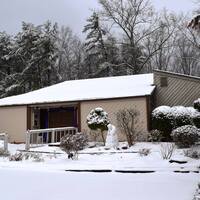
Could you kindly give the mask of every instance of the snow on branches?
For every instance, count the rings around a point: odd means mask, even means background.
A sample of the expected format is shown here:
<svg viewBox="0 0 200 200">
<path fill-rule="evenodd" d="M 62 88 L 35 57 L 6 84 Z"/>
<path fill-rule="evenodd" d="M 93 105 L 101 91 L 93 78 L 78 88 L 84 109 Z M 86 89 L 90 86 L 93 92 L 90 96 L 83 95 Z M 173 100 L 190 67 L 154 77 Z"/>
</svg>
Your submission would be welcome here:
<svg viewBox="0 0 200 200">
<path fill-rule="evenodd" d="M 101 136 L 104 144 L 105 146 L 105 139 L 103 133 L 103 132 L 108 130 L 108 124 L 110 124 L 110 119 L 109 121 L 108 115 L 102 108 L 98 107 L 99 108 L 92 109 L 88 115 L 87 118 L 87 122 L 86 120 L 88 127 L 92 130 L 96 130 L 94 131 L 100 130 L 101 132 Z"/>
</svg>

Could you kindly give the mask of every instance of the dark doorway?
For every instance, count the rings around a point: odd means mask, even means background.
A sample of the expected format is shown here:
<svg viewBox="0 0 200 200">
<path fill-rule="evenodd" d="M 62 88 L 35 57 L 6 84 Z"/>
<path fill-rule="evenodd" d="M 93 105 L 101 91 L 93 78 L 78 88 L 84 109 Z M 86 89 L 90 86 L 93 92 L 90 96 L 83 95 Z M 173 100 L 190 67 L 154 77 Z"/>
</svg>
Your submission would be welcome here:
<svg viewBox="0 0 200 200">
<path fill-rule="evenodd" d="M 48 117 L 49 113 L 48 115 L 48 110 L 46 109 L 40 109 L 40 128 L 43 129 L 49 128 L 49 122 Z"/>
<path fill-rule="evenodd" d="M 42 129 L 49 128 L 66 127 L 77 127 L 77 108 L 75 107 L 62 107 L 58 108 L 40 109 L 40 128 Z"/>
</svg>

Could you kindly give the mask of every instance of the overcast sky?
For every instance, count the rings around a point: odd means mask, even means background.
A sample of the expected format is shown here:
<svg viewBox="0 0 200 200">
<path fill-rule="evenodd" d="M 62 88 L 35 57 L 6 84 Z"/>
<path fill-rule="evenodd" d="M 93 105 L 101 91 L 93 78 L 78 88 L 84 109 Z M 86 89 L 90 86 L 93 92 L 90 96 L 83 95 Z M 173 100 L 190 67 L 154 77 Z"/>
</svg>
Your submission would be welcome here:
<svg viewBox="0 0 200 200">
<path fill-rule="evenodd" d="M 74 32 L 80 36 L 87 17 L 91 14 L 91 10 L 98 7 L 97 0 L 0 0 L 0 31 L 5 31 L 11 34 L 13 34 L 20 31 L 22 21 L 29 22 L 37 25 L 49 20 L 53 22 L 58 22 L 59 25 L 66 25 L 71 27 Z M 195 7 L 194 0 L 153 0 L 153 4 L 155 5 L 156 9 L 160 9 L 165 7 L 169 10 L 172 10 L 178 12 L 191 12 Z"/>
</svg>

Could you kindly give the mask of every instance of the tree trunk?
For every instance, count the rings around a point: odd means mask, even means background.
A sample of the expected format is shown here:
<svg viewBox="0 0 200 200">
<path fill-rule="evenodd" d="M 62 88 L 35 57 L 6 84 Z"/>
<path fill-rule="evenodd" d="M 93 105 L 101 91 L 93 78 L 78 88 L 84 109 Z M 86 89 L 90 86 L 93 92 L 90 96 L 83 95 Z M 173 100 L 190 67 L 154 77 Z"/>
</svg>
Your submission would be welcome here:
<svg viewBox="0 0 200 200">
<path fill-rule="evenodd" d="M 105 146 L 105 140 L 104 136 L 103 131 L 101 131 L 101 135 L 104 146 Z"/>
</svg>

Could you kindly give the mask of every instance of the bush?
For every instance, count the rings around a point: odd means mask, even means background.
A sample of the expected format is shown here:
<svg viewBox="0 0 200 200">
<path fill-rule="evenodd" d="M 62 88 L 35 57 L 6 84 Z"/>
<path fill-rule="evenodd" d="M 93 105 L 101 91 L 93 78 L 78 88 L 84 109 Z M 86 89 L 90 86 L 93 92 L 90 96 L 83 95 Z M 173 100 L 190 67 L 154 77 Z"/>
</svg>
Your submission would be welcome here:
<svg viewBox="0 0 200 200">
<path fill-rule="evenodd" d="M 163 138 L 162 134 L 163 135 L 162 131 L 160 131 L 156 129 L 156 130 L 149 131 L 151 132 L 148 134 L 148 141 L 151 142 L 158 142 L 162 141 L 162 136 Z"/>
<path fill-rule="evenodd" d="M 43 159 L 41 154 L 33 153 L 31 153 L 29 158 L 33 160 L 31 161 L 38 162 L 44 162 L 44 157 Z"/>
<path fill-rule="evenodd" d="M 140 113 L 137 109 L 133 108 L 130 109 L 125 109 L 119 110 L 116 114 L 117 124 L 121 131 L 126 137 L 129 147 L 133 145 L 137 138 L 139 131 L 140 126 L 139 128 L 140 121 L 139 120 Z"/>
<path fill-rule="evenodd" d="M 197 115 L 193 116 L 193 124 L 198 128 L 200 128 L 200 113 Z"/>
<path fill-rule="evenodd" d="M 157 108 L 152 112 L 152 128 L 158 130 L 162 133 L 162 139 L 165 141 L 167 141 L 171 139 L 170 136 L 171 131 L 173 130 L 174 124 L 174 118 L 171 112 L 171 111 L 170 107 L 166 106 L 161 106 Z"/>
<path fill-rule="evenodd" d="M 200 99 L 196 99 L 198 100 L 195 100 L 193 105 L 195 109 L 197 109 L 200 113 Z"/>
<path fill-rule="evenodd" d="M 184 155 L 191 158 L 196 159 L 200 159 L 200 150 L 199 149 L 195 149 L 194 147 L 188 150 L 184 151 Z"/>
<path fill-rule="evenodd" d="M 153 129 L 156 129 L 162 132 L 163 140 L 166 141 L 170 140 L 171 139 L 170 135 L 172 131 L 173 130 L 179 127 L 186 125 L 193 125 L 193 116 L 195 116 L 199 114 L 199 112 L 195 109 L 191 107 L 176 106 L 172 107 L 166 106 L 161 106 L 157 108 L 152 112 L 152 125 Z"/>
<path fill-rule="evenodd" d="M 10 156 L 9 159 L 11 161 L 16 161 L 29 160 L 29 159 L 35 162 L 43 162 L 44 160 L 41 155 L 42 154 L 32 153 L 27 152 L 29 153 L 23 153 L 19 152 L 21 153 L 16 153 Z"/>
<path fill-rule="evenodd" d="M 192 125 L 192 116 L 197 112 L 194 108 L 190 107 L 176 106 L 172 107 L 171 108 L 171 112 L 173 116 L 174 120 L 174 125 L 173 129 L 186 125 Z"/>
<path fill-rule="evenodd" d="M 24 156 L 23 155 L 22 153 L 16 153 L 14 154 L 9 157 L 9 161 L 22 161 Z"/>
<path fill-rule="evenodd" d="M 103 133 L 103 132 L 108 130 L 108 127 L 107 126 L 110 122 L 108 118 L 108 114 L 101 108 L 94 108 L 96 109 L 92 109 L 89 114 L 88 113 L 87 120 L 86 120 L 88 127 L 92 130 L 96 130 L 94 131 L 100 130 L 101 132 L 101 136 L 104 144 L 105 146 L 105 139 Z"/>
<path fill-rule="evenodd" d="M 88 138 L 86 134 L 82 133 L 77 133 L 73 135 L 71 134 L 66 134 L 63 138 L 62 136 L 60 146 L 63 151 L 64 151 L 68 154 L 68 158 L 72 158 L 74 157 L 78 158 L 78 151 L 83 150 L 86 145 L 87 147 L 88 142 Z"/>
<path fill-rule="evenodd" d="M 1 148 L 0 149 L 0 156 L 9 156 L 9 151 L 8 153 L 5 149 Z"/>
<path fill-rule="evenodd" d="M 88 126 L 91 130 L 95 130 L 100 129 L 102 131 L 108 130 L 107 126 L 110 122 L 109 123 L 108 114 L 101 108 L 96 108 L 92 110 L 91 110 L 88 116 L 87 117 L 87 122 Z"/>
<path fill-rule="evenodd" d="M 161 147 L 160 151 L 162 158 L 162 159 L 167 160 L 171 158 L 175 150 L 175 144 L 171 143 L 163 143 L 162 145 L 161 143 Z"/>
<path fill-rule="evenodd" d="M 150 154 L 151 150 L 146 148 L 142 148 L 144 149 L 140 149 L 139 152 L 138 152 L 141 157 L 144 156 L 148 156 Z"/>
<path fill-rule="evenodd" d="M 199 134 L 199 130 L 194 126 L 190 125 L 187 125 L 180 127 L 174 130 L 173 130 L 171 135 L 173 139 L 173 140 L 178 147 L 183 148 L 188 148 L 195 144 L 198 140 Z"/>
</svg>

